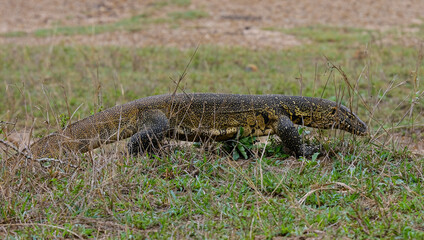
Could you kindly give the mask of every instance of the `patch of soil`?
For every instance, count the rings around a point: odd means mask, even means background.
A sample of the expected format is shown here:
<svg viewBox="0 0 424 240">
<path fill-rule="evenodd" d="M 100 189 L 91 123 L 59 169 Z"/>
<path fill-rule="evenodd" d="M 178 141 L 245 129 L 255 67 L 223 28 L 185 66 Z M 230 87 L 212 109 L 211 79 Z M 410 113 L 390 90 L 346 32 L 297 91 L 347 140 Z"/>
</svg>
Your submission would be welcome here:
<svg viewBox="0 0 424 240">
<path fill-rule="evenodd" d="M 80 1 L 56 0 L 3 0 L 0 9 L 0 33 L 15 31 L 31 32 L 37 29 L 50 28 L 57 26 L 91 25 L 115 22 L 120 19 L 145 13 L 149 13 L 149 17 L 167 17 L 169 13 L 177 11 L 196 10 L 207 12 L 209 16 L 193 20 L 179 20 L 177 24 L 157 23 L 150 24 L 139 31 L 129 32 L 115 31 L 91 36 L 87 35 L 69 36 L 55 36 L 43 38 L 30 37 L 0 37 L 0 43 L 29 44 L 50 44 L 67 43 L 102 45 L 153 46 L 151 45 L 172 46 L 181 48 L 194 47 L 198 45 L 213 44 L 232 46 L 241 46 L 253 49 L 267 48 L 280 49 L 299 45 L 304 43 L 293 36 L 276 31 L 262 29 L 282 29 L 302 26 L 323 25 L 357 27 L 381 30 L 396 28 L 408 28 L 413 24 L 422 24 L 424 17 L 424 1 L 420 0 L 347 0 L 343 1 L 325 0 L 318 1 L 314 0 L 269 0 L 265 1 L 237 0 L 228 1 L 224 0 L 193 0 L 187 5 L 179 5 L 170 0 L 146 0 L 142 1 L 132 0 L 102 0 Z"/>
<path fill-rule="evenodd" d="M 92 0 L 88 1 L 84 0 L 80 1 L 58 0 L 2 0 L 0 4 L 0 33 L 15 31 L 22 31 L 26 32 L 38 29 L 55 27 L 56 25 L 65 26 L 71 26 L 97 24 L 112 22 L 122 18 L 128 17 L 142 11 L 147 6 L 154 1 L 120 0 Z"/>
</svg>

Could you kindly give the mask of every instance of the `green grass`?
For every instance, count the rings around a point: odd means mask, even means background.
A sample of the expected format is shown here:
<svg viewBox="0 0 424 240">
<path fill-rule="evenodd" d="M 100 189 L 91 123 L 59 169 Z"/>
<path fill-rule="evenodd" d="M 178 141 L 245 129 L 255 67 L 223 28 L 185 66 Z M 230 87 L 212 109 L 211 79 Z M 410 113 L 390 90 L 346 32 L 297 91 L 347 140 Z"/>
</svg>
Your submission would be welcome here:
<svg viewBox="0 0 424 240">
<path fill-rule="evenodd" d="M 417 49 L 398 46 L 387 48 L 375 47 L 371 43 L 367 50 L 369 56 L 365 59 L 359 59 L 354 55 L 362 47 L 352 47 L 342 51 L 336 47 L 327 51 L 319 51 L 320 45 L 310 45 L 278 52 L 265 50 L 258 52 L 249 51 L 239 48 L 220 48 L 212 46 L 202 46 L 194 58 L 182 87 L 189 91 L 247 93 L 257 94 L 272 93 L 292 95 L 300 94 L 337 100 L 337 94 L 344 96 L 341 103 L 348 104 L 348 88 L 346 83 L 337 71 L 329 67 L 324 54 L 336 65 L 340 65 L 346 73 L 352 86 L 357 85 L 357 92 L 366 102 L 370 111 L 381 98 L 378 108 L 373 111 L 374 118 L 385 125 L 410 119 L 402 117 L 410 105 L 410 100 L 416 97 L 411 72 L 415 71 L 418 54 Z M 110 106 L 153 94 L 167 93 L 176 86 L 170 78 L 177 79 L 187 63 L 193 52 L 169 48 L 150 48 L 136 49 L 121 47 L 98 48 L 79 46 L 30 47 L 8 46 L 1 47 L 0 59 L 3 63 L 0 74 L 4 87 L 0 88 L 0 107 L 10 111 L 1 111 L 0 116 L 5 120 L 20 119 L 28 113 L 41 121 L 36 123 L 36 130 L 46 128 L 41 126 L 42 118 L 46 118 L 47 109 L 51 117 L 66 112 L 66 102 L 62 100 L 65 93 L 72 112 L 81 104 L 76 119 L 100 108 Z M 358 112 L 361 117 L 366 119 L 369 114 L 360 99 L 356 98 L 354 104 L 359 106 Z M 244 69 L 252 62 L 260 69 L 256 72 L 248 72 Z M 415 106 L 417 114 L 421 112 L 423 100 L 418 95 L 418 102 Z M 394 87 L 385 93 L 392 81 Z M 21 105 L 22 101 L 26 101 L 26 105 Z M 55 104 L 49 105 L 49 100 Z M 419 72 L 419 79 L 423 75 Z M 394 121 L 387 121 L 388 117 Z"/>
<path fill-rule="evenodd" d="M 152 238 L 191 237 L 202 235 L 212 238 L 222 237 L 239 238 L 285 236 L 302 236 L 317 237 L 325 234 L 330 238 L 386 237 L 397 236 L 410 238 L 423 237 L 421 226 L 424 220 L 419 214 L 424 211 L 422 185 L 422 179 L 417 177 L 423 166 L 422 160 L 402 158 L 409 153 L 399 153 L 401 158 L 386 158 L 382 168 L 380 158 L 393 153 L 387 151 L 349 155 L 319 161 L 314 165 L 304 165 L 305 161 L 289 160 L 279 160 L 268 158 L 236 162 L 223 157 L 217 158 L 213 155 L 198 154 L 194 149 L 175 149 L 172 154 L 166 157 L 137 158 L 113 157 L 103 158 L 99 156 L 94 162 L 81 161 L 80 169 L 74 170 L 64 166 L 56 166 L 48 170 L 21 164 L 19 170 L 4 179 L 8 182 L 24 178 L 39 183 L 35 185 L 29 183 L 19 187 L 22 193 L 5 201 L 1 214 L 3 223 L 27 223 L 51 225 L 52 227 L 40 226 L 38 230 L 32 227 L 14 226 L 10 230 L 19 229 L 19 236 L 27 238 L 40 235 L 40 230 L 44 229 L 43 237 L 73 237 L 71 233 L 53 226 L 61 226 L 83 237 L 93 237 L 103 233 L 107 236 L 148 236 Z M 312 189 L 322 189 L 311 195 L 301 205 L 298 201 Z M 350 191 L 335 183 L 344 183 L 354 190 Z M 18 191 L 18 186 L 9 186 L 11 190 Z"/>
<path fill-rule="evenodd" d="M 262 157 L 263 145 L 251 146 L 243 139 L 239 144 L 248 145 L 250 153 L 248 161 L 240 151 L 238 161 L 232 161 L 234 154 L 226 153 L 224 145 L 214 143 L 213 147 L 172 144 L 163 154 L 131 158 L 125 155 L 124 143 L 113 144 L 79 157 L 71 162 L 78 168 L 56 162 L 43 163 L 21 160 L 6 161 L 6 154 L 0 155 L 0 236 L 11 238 L 152 238 L 237 238 L 310 237 L 332 239 L 350 238 L 373 239 L 424 239 L 423 156 L 397 143 L 400 135 L 415 144 L 422 140 L 424 99 L 421 93 L 423 73 L 420 51 L 415 47 L 379 44 L 374 32 L 357 29 L 318 27 L 284 30 L 298 37 L 309 40 L 309 44 L 281 51 L 268 50 L 252 51 L 242 48 L 200 46 L 180 87 L 187 92 L 222 92 L 264 94 L 271 93 L 322 97 L 353 105 L 355 112 L 370 125 L 371 137 L 355 137 L 341 132 L 306 129 L 308 141 L 321 142 L 324 155 L 310 159 L 288 157 L 276 143 L 267 146 Z M 175 89 L 175 83 L 195 51 L 156 47 L 143 48 L 68 46 L 28 46 L 2 45 L 0 49 L 0 121 L 0 133 L 3 140 L 6 132 L 32 127 L 34 136 L 43 136 L 63 126 L 71 114 L 73 122 L 100 110 L 138 98 L 156 94 L 169 93 Z M 108 25 L 112 29 L 119 25 L 136 27 L 140 21 L 151 21 L 145 15 Z M 259 70 L 255 72 L 245 71 L 247 64 L 255 64 Z M 332 64 L 341 67 L 353 89 L 349 88 L 345 78 Z M 91 31 L 82 27 L 79 32 Z"/>
</svg>

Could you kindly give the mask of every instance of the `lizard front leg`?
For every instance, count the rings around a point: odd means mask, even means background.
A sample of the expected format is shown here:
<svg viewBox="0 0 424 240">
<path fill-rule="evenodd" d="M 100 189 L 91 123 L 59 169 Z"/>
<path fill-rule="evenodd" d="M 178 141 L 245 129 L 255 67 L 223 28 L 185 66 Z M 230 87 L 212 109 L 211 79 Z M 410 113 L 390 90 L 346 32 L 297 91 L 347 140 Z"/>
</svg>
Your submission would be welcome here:
<svg viewBox="0 0 424 240">
<path fill-rule="evenodd" d="M 305 144 L 302 143 L 302 139 L 293 123 L 288 116 L 281 115 L 277 121 L 274 125 L 274 130 L 276 134 L 280 137 L 284 145 L 296 154 L 296 156 L 302 156 L 309 157 L 318 150 L 318 147 Z"/>
<path fill-rule="evenodd" d="M 131 137 L 127 145 L 129 153 L 134 156 L 146 151 L 148 152 L 153 150 L 159 148 L 161 142 L 170 128 L 169 120 L 164 113 L 160 110 L 149 110 L 141 113 L 142 115 L 139 120 L 139 131 Z"/>
</svg>

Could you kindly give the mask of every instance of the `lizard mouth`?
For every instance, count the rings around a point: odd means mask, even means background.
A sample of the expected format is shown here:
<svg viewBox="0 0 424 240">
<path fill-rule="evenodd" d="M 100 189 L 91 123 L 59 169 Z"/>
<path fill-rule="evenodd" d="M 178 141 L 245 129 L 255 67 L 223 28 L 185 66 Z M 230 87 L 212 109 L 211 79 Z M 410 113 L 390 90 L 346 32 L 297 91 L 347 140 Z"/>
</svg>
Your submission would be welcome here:
<svg viewBox="0 0 424 240">
<path fill-rule="evenodd" d="M 356 131 L 355 134 L 361 136 L 367 136 L 369 133 L 366 129 L 364 130 Z"/>
<path fill-rule="evenodd" d="M 361 136 L 365 136 L 369 134 L 368 129 L 366 124 L 361 121 L 360 124 L 360 126 L 358 127 L 351 128 L 351 130 L 354 130 L 350 132 L 353 132 L 351 133 Z"/>
<path fill-rule="evenodd" d="M 360 136 L 365 136 L 369 134 L 367 125 L 354 114 L 352 112 L 348 118 L 347 118 L 345 122 L 344 123 L 348 126 L 345 126 L 347 131 Z"/>
<path fill-rule="evenodd" d="M 368 129 L 366 124 L 358 119 L 356 120 L 361 122 L 356 122 L 356 124 L 351 124 L 350 122 L 346 122 L 340 125 L 339 126 L 340 129 L 344 130 L 353 134 L 361 136 L 365 136 L 369 134 Z"/>
</svg>

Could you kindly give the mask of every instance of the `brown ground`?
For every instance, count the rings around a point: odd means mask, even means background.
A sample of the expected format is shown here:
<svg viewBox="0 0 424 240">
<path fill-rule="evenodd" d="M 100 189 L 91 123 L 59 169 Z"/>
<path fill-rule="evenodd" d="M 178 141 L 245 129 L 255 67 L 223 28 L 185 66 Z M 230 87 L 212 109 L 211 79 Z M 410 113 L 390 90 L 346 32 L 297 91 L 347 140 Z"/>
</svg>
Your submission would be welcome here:
<svg viewBox="0 0 424 240">
<path fill-rule="evenodd" d="M 150 24 L 139 31 L 131 32 L 111 32 L 90 36 L 85 35 L 64 37 L 65 36 L 43 38 L 29 37 L 12 38 L 8 37 L 0 37 L 0 43 L 42 44 L 61 43 L 79 43 L 101 45 L 119 45 L 140 46 L 157 45 L 174 46 L 183 48 L 210 43 L 224 45 L 236 45 L 248 47 L 253 49 L 267 47 L 278 49 L 303 44 L 293 36 L 276 31 L 267 31 L 262 29 L 277 29 L 316 25 L 344 26 L 383 30 L 396 28 L 408 31 L 415 31 L 411 25 L 423 23 L 424 15 L 424 1 L 420 0 L 273 0 L 264 1 L 244 0 L 191 0 L 190 4 L 181 6 L 172 4 L 173 0 L 100 0 L 80 1 L 58 0 L 2 0 L 0 4 L 0 33 L 19 31 L 29 32 L 39 29 L 60 26 L 90 25 L 114 22 L 120 19 L 145 13 L 155 17 L 167 17 L 169 12 L 192 10 L 200 10 L 206 12 L 210 15 L 202 19 L 181 21 L 177 26 L 167 23 Z"/>
</svg>

